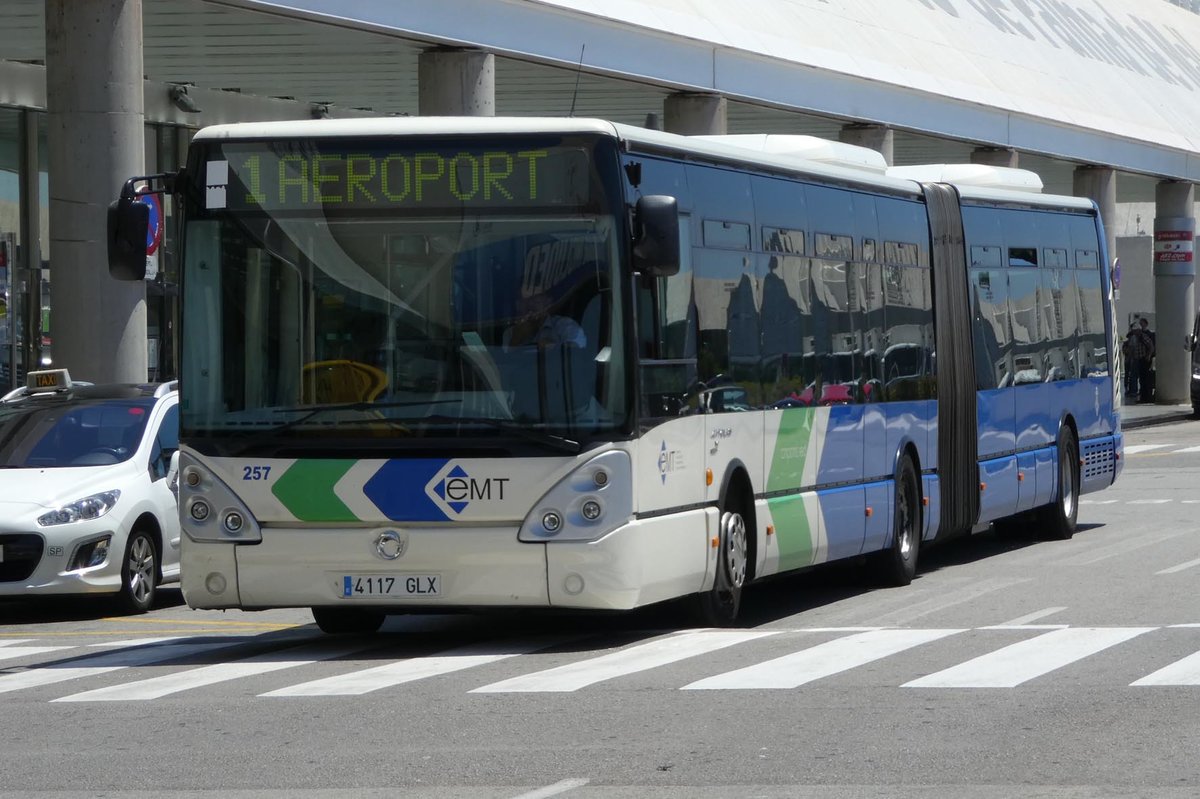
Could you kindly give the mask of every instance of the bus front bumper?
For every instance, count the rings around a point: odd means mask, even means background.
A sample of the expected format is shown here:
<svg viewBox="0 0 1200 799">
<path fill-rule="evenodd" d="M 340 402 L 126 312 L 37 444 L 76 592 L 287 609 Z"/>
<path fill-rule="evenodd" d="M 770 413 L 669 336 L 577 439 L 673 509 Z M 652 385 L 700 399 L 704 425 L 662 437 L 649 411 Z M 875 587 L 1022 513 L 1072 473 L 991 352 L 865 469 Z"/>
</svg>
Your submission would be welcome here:
<svg viewBox="0 0 1200 799">
<path fill-rule="evenodd" d="M 524 607 L 624 610 L 700 590 L 716 556 L 707 545 L 710 527 L 715 529 L 715 512 L 700 510 L 679 516 L 632 521 L 597 541 L 530 543 L 517 541 L 517 527 L 438 529 L 364 528 L 347 529 L 264 528 L 261 544 L 201 543 L 185 538 L 183 546 L 182 590 L 187 604 L 194 608 L 368 607 L 399 613 L 437 608 Z M 388 533 L 398 534 L 399 544 Z"/>
</svg>

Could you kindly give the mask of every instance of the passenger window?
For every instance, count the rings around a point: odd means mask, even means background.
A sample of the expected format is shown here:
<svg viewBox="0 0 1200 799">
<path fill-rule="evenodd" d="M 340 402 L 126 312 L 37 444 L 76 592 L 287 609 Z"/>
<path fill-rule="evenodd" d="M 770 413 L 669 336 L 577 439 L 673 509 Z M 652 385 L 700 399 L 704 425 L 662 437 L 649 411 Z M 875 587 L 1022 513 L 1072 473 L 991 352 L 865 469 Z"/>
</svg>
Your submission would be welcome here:
<svg viewBox="0 0 1200 799">
<path fill-rule="evenodd" d="M 971 262 L 970 266 L 973 268 L 1001 268 L 1001 251 L 1000 247 L 994 246 L 971 246 Z"/>
<path fill-rule="evenodd" d="M 750 234 L 750 228 L 749 224 L 725 221 L 705 220 L 703 224 L 704 246 L 725 249 L 749 250 L 751 245 Z"/>
<path fill-rule="evenodd" d="M 1008 264 L 1011 267 L 1038 267 L 1038 255 L 1037 248 L 1033 247 L 1013 247 L 1008 250 L 1009 255 Z"/>
</svg>

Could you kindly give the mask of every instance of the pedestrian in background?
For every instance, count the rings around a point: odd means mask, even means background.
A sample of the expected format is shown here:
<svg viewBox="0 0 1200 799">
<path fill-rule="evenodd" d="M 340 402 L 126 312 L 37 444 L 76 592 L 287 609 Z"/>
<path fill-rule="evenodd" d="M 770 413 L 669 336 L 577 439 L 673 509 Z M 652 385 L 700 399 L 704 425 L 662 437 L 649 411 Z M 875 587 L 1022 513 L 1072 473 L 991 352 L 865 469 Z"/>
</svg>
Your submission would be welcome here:
<svg viewBox="0 0 1200 799">
<path fill-rule="evenodd" d="M 1127 399 L 1134 400 L 1138 399 L 1139 365 L 1136 353 L 1138 335 L 1136 322 L 1130 324 L 1126 335 L 1121 346 L 1122 359 L 1124 370 L 1124 391 Z"/>
<path fill-rule="evenodd" d="M 1139 397 L 1140 402 L 1149 403 L 1154 401 L 1154 376 L 1153 365 L 1156 349 L 1155 335 L 1149 328 L 1149 321 L 1143 316 L 1139 321 L 1134 333 L 1134 353 L 1137 366 Z"/>
</svg>

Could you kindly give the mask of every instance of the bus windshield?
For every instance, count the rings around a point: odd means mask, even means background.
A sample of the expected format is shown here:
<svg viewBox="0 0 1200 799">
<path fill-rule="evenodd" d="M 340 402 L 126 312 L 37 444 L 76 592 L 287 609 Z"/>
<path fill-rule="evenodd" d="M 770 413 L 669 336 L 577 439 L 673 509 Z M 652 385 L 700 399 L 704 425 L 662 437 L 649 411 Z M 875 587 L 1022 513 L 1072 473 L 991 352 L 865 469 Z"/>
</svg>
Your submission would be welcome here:
<svg viewBox="0 0 1200 799">
<path fill-rule="evenodd" d="M 209 152 L 207 163 L 229 171 L 224 196 L 189 214 L 185 228 L 183 374 L 190 393 L 180 421 L 187 435 L 227 443 L 236 454 L 272 452 L 283 443 L 326 447 L 391 446 L 406 439 L 520 437 L 574 444 L 627 429 L 629 412 L 619 272 L 619 234 L 589 148 L 510 143 L 501 148 L 381 146 L 327 142 L 321 146 L 290 143 L 226 144 Z"/>
</svg>

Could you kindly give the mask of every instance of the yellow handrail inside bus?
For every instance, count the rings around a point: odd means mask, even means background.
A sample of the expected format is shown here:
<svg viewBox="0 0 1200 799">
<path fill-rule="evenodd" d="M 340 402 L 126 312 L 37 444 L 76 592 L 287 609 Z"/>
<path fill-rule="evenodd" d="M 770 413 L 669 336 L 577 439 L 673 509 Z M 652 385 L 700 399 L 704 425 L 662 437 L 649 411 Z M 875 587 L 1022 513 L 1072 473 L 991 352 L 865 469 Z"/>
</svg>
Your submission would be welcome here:
<svg viewBox="0 0 1200 799">
<path fill-rule="evenodd" d="M 387 389 L 387 376 L 382 370 L 365 363 L 343 359 L 313 362 L 303 366 L 302 402 L 313 404 L 360 402 L 373 402 Z"/>
</svg>

